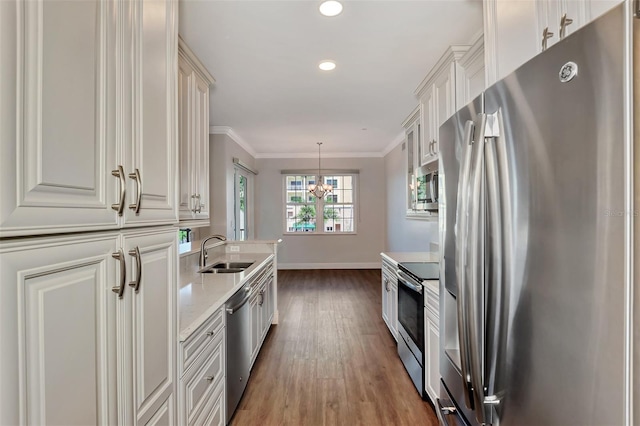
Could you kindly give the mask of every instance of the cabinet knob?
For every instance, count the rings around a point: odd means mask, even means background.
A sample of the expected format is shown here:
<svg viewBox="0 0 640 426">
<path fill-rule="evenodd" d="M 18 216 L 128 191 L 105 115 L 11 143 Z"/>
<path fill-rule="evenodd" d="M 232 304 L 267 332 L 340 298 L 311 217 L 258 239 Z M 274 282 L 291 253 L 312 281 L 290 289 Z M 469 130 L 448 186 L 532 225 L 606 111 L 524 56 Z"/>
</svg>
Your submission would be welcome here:
<svg viewBox="0 0 640 426">
<path fill-rule="evenodd" d="M 215 379 L 215 376 L 205 376 L 205 380 L 211 382 Z"/>
<path fill-rule="evenodd" d="M 209 331 L 205 334 L 210 337 L 214 335 L 214 332 L 213 331 Z"/>
</svg>

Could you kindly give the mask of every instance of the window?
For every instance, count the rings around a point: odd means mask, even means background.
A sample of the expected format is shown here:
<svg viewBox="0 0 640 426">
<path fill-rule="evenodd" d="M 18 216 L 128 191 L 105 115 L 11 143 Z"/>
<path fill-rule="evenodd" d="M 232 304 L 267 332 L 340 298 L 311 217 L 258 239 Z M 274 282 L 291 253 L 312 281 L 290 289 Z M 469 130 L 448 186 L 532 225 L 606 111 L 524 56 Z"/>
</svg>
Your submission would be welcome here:
<svg viewBox="0 0 640 426">
<path fill-rule="evenodd" d="M 356 174 L 334 175 L 322 177 L 324 182 L 333 186 L 333 192 L 320 199 L 308 192 L 308 185 L 316 183 L 317 177 L 312 175 L 292 175 L 284 174 L 285 204 L 284 216 L 285 224 L 285 233 L 305 233 L 324 234 L 355 233 L 356 187 Z M 316 213 L 322 211 L 322 216 Z"/>
</svg>

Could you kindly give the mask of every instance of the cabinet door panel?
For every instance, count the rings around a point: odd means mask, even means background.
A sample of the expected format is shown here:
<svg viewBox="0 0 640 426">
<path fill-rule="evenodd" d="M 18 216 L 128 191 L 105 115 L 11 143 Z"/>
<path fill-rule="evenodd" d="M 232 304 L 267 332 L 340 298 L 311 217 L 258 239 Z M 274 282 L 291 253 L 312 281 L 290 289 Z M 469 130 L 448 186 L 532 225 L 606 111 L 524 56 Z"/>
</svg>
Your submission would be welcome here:
<svg viewBox="0 0 640 426">
<path fill-rule="evenodd" d="M 132 423 L 145 425 L 150 415 L 156 411 L 159 404 L 166 400 L 174 391 L 176 376 L 176 345 L 177 321 L 176 317 L 177 269 L 177 234 L 174 229 L 159 231 L 125 235 L 124 246 L 128 254 L 130 282 L 136 282 L 138 272 L 136 259 L 130 254 L 137 247 L 140 252 L 140 261 L 141 269 L 139 290 L 136 294 L 132 287 L 127 288 L 127 321 L 129 332 L 125 334 L 123 345 L 131 340 L 131 375 L 133 382 L 132 396 L 134 405 L 132 409 L 135 417 Z"/>
<path fill-rule="evenodd" d="M 26 2 L 2 2 L 3 27 L 1 36 L 18 48 L 10 50 L 3 46 L 2 55 L 7 57 L 11 66 L 2 72 L 3 101 L 2 106 L 2 145 L 0 149 L 0 163 L 4 177 L 0 186 L 2 205 L 0 212 L 0 236 L 14 236 L 99 228 L 116 228 L 119 220 L 110 205 L 117 202 L 116 185 L 117 179 L 111 176 L 111 170 L 115 169 L 114 92 L 115 61 L 108 61 L 107 55 L 115 41 L 114 2 L 81 1 L 47 1 L 35 0 Z M 4 25 L 5 16 L 19 17 L 16 25 Z"/>
<path fill-rule="evenodd" d="M 180 195 L 179 201 L 180 219 L 192 219 L 194 205 L 195 199 L 191 197 L 196 193 L 193 189 L 194 184 L 193 180 L 192 165 L 195 155 L 193 151 L 193 108 L 192 106 L 193 98 L 192 94 L 194 82 L 194 77 L 193 70 L 185 60 L 180 59 L 178 71 L 178 97 L 179 105 L 178 109 L 179 119 L 179 151 L 180 159 L 179 163 Z"/>
<path fill-rule="evenodd" d="M 126 209 L 125 224 L 130 225 L 169 223 L 177 222 L 178 216 L 176 197 L 177 186 L 175 179 L 178 158 L 177 137 L 177 110 L 177 36 L 175 30 L 175 2 L 166 0 L 141 0 L 134 3 L 134 27 L 138 30 L 133 34 L 134 49 L 133 61 L 134 79 L 133 91 L 134 121 L 131 149 L 125 161 L 127 174 L 139 170 L 142 182 L 141 206 L 137 214 L 133 209 Z M 134 205 L 137 201 L 137 185 L 133 179 L 128 179 L 128 203 Z"/>
<path fill-rule="evenodd" d="M 9 242 L 0 246 L 1 301 L 0 337 L 3 347 L 0 363 L 0 424 L 29 424 L 108 425 L 117 423 L 116 384 L 115 304 L 117 297 L 110 289 L 116 284 L 116 262 L 111 256 L 117 249 L 117 234 L 112 235 L 38 240 L 26 244 Z"/>
<path fill-rule="evenodd" d="M 432 143 L 436 138 L 437 126 L 435 120 L 436 114 L 435 109 L 436 109 L 434 93 L 433 89 L 430 89 L 423 97 L 421 101 L 423 111 L 422 116 L 422 134 L 418 142 L 422 144 L 420 150 L 421 154 L 420 159 L 420 164 L 425 164 L 431 161 L 433 157 L 432 150 Z"/>
<path fill-rule="evenodd" d="M 440 380 L 439 359 L 439 334 L 438 325 L 431 320 L 430 315 L 425 307 L 425 318 L 427 318 L 427 344 L 425 348 L 427 352 L 425 374 L 426 375 L 425 380 L 427 391 L 434 405 L 438 397 L 439 399 Z"/>
<path fill-rule="evenodd" d="M 194 178 L 196 182 L 196 192 L 199 197 L 200 206 L 196 215 L 196 219 L 205 219 L 209 218 L 209 85 L 201 78 L 196 75 L 195 84 L 195 106 L 194 110 L 195 128 L 195 157 L 194 161 L 196 165 Z"/>
</svg>

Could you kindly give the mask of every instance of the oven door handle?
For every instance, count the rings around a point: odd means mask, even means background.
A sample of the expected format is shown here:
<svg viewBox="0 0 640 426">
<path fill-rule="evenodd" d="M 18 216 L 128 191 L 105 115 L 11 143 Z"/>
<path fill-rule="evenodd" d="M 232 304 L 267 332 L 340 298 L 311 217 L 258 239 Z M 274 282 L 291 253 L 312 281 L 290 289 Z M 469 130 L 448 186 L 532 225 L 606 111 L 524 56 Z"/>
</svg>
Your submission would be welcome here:
<svg viewBox="0 0 640 426">
<path fill-rule="evenodd" d="M 422 295 L 423 289 L 422 285 L 416 285 L 411 282 L 410 278 L 406 277 L 408 276 L 402 272 L 398 270 L 395 272 L 399 282 L 400 283 L 406 287 Z"/>
</svg>

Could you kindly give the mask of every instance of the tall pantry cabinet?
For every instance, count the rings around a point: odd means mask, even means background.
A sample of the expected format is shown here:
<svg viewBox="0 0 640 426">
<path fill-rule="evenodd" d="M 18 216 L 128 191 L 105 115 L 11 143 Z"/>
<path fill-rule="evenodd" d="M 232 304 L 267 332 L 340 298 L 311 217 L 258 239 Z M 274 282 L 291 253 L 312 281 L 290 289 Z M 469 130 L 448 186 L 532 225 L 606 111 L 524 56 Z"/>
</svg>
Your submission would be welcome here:
<svg viewBox="0 0 640 426">
<path fill-rule="evenodd" d="M 0 1 L 0 424 L 172 424 L 176 422 L 177 254 L 177 146 L 177 0 Z"/>
</svg>

